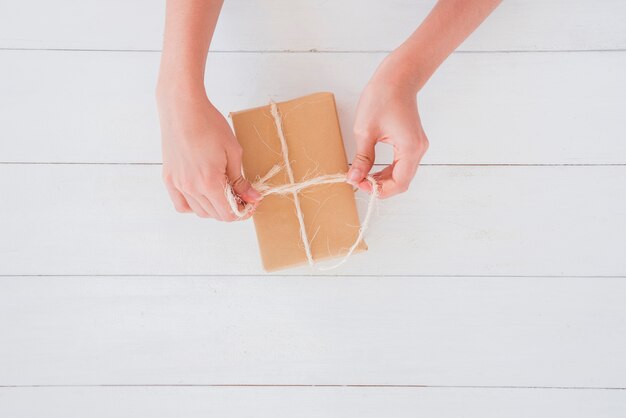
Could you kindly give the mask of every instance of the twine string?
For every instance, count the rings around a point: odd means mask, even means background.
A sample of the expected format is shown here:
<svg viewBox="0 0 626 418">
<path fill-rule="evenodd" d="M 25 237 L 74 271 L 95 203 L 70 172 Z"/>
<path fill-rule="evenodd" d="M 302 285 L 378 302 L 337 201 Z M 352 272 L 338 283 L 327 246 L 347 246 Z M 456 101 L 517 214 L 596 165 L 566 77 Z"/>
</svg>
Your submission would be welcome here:
<svg viewBox="0 0 626 418">
<path fill-rule="evenodd" d="M 300 234 L 308 264 L 312 267 L 315 263 L 312 255 L 310 242 L 306 230 L 303 213 L 300 205 L 299 192 L 315 185 L 348 183 L 346 173 L 329 174 L 320 176 L 300 182 L 295 181 L 288 154 L 288 148 L 283 129 L 282 119 L 275 102 L 271 101 L 270 108 L 281 144 L 281 148 L 283 159 L 283 164 L 278 164 L 272 167 L 263 177 L 257 178 L 252 185 L 262 196 L 277 195 L 293 195 L 296 212 L 299 223 Z M 324 270 L 333 269 L 343 264 L 353 253 L 361 242 L 368 227 L 375 203 L 379 195 L 378 185 L 372 175 L 367 175 L 366 180 L 371 184 L 372 190 L 365 216 L 359 230 L 358 236 L 344 257 L 336 265 L 319 269 Z M 227 184 L 225 190 L 225 195 L 231 209 L 238 218 L 245 218 L 253 208 L 253 205 L 241 201 L 234 192 L 231 185 Z M 284 169 L 290 182 L 277 186 L 271 186 L 266 183 Z M 242 202 L 244 206 L 239 209 Z"/>
<path fill-rule="evenodd" d="M 274 120 L 281 145 L 281 149 L 284 162 L 284 166 L 287 173 L 290 184 L 294 185 L 295 181 L 288 154 L 288 147 L 286 141 L 282 122 L 282 118 L 274 101 L 270 101 L 270 110 Z M 296 208 L 296 212 L 298 219 L 301 239 L 304 245 L 304 248 L 309 265 L 312 266 L 314 262 L 311 252 L 310 244 L 305 227 L 303 215 L 301 208 L 299 196 L 297 191 L 292 191 L 292 195 L 294 199 L 294 203 Z"/>
</svg>

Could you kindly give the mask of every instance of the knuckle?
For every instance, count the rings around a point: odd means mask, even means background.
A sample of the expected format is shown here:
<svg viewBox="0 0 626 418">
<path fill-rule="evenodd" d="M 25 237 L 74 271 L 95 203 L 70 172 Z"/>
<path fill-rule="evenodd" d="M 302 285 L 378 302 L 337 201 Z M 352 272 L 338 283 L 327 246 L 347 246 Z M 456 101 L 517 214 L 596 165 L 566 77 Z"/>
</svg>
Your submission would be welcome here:
<svg viewBox="0 0 626 418">
<path fill-rule="evenodd" d="M 194 189 L 194 183 L 190 177 L 179 177 L 173 179 L 173 185 L 182 192 L 189 193 Z"/>
<path fill-rule="evenodd" d="M 236 219 L 235 215 L 230 213 L 229 214 L 225 213 L 216 213 L 215 219 L 221 222 L 225 222 L 228 223 L 235 221 Z"/>
<path fill-rule="evenodd" d="M 367 164 L 369 165 L 373 165 L 374 161 L 372 156 L 361 153 L 357 153 L 355 156 L 355 157 L 354 161 Z"/>
<path fill-rule="evenodd" d="M 168 170 L 163 170 L 162 173 L 162 181 L 166 184 L 171 185 L 169 184 L 173 184 L 173 178 L 172 173 Z"/>
<path fill-rule="evenodd" d="M 199 211 L 195 213 L 197 214 L 196 215 L 201 218 L 211 218 L 211 217 L 208 213 Z"/>
<path fill-rule="evenodd" d="M 357 138 L 358 139 L 371 137 L 373 132 L 371 128 L 364 126 L 357 126 L 355 125 L 353 129 L 353 133 L 356 139 Z"/>
<path fill-rule="evenodd" d="M 428 144 L 423 141 L 414 141 L 405 149 L 405 154 L 413 158 L 421 158 L 424 154 L 428 148 Z"/>
<path fill-rule="evenodd" d="M 417 150 L 420 156 L 422 156 L 425 154 L 429 147 L 429 143 L 427 139 L 425 138 L 424 138 L 418 142 L 417 146 Z"/>
<path fill-rule="evenodd" d="M 202 195 L 206 193 L 206 191 L 210 189 L 212 182 L 208 180 L 196 179 L 189 179 L 181 181 L 181 190 L 188 194 L 194 196 L 198 195 Z"/>
<path fill-rule="evenodd" d="M 408 191 L 410 184 L 409 182 L 403 182 L 405 181 L 398 183 L 398 190 L 400 193 L 404 193 Z"/>
<path fill-rule="evenodd" d="M 188 205 L 186 201 L 182 200 L 182 198 L 178 199 L 173 200 L 173 205 L 175 210 L 180 213 L 185 213 L 190 211 L 190 207 Z"/>
<path fill-rule="evenodd" d="M 240 176 L 230 183 L 233 189 L 239 194 L 247 192 L 250 188 L 251 186 L 249 182 L 241 175 Z"/>
<path fill-rule="evenodd" d="M 221 220 L 224 222 L 230 223 L 233 222 L 237 220 L 237 218 L 234 214 L 230 214 L 228 215 Z"/>
<path fill-rule="evenodd" d="M 208 191 L 222 187 L 223 174 L 215 173 L 211 172 L 203 175 L 199 174 L 192 176 L 183 177 L 175 181 L 174 185 L 180 190 L 191 195 L 199 194 L 203 194 Z"/>
<path fill-rule="evenodd" d="M 211 190 L 223 187 L 222 186 L 223 181 L 224 182 L 226 178 L 225 174 L 218 172 L 211 171 L 204 176 L 200 182 L 202 186 L 206 189 Z"/>
<path fill-rule="evenodd" d="M 201 189 L 202 194 L 213 196 L 223 196 L 225 189 L 225 185 L 218 181 L 212 180 L 204 183 Z"/>
<path fill-rule="evenodd" d="M 389 191 L 386 187 L 381 187 L 379 191 L 379 196 L 377 196 L 381 199 L 386 199 L 392 196 L 398 192 Z"/>
<path fill-rule="evenodd" d="M 232 180 L 231 181 L 231 185 L 235 188 L 241 187 L 246 185 L 247 182 L 243 175 L 239 175 L 236 179 Z"/>
<path fill-rule="evenodd" d="M 196 193 L 199 189 L 195 183 L 189 180 L 181 180 L 177 186 L 183 192 L 188 194 L 195 195 Z"/>
</svg>

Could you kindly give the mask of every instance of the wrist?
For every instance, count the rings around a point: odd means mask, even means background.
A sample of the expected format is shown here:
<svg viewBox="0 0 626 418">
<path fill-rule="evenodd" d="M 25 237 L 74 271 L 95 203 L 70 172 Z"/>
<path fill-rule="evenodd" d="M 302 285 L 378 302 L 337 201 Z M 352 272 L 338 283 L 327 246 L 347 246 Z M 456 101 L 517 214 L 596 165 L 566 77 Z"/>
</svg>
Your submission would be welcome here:
<svg viewBox="0 0 626 418">
<path fill-rule="evenodd" d="M 174 72 L 161 69 L 157 83 L 156 90 L 156 95 L 157 101 L 165 101 L 174 99 L 178 97 L 194 98 L 201 99 L 206 99 L 206 92 L 202 76 L 194 76 L 186 72 Z"/>
<path fill-rule="evenodd" d="M 197 51 L 191 50 L 183 44 L 180 48 L 177 44 L 166 46 L 165 45 L 161 57 L 160 66 L 157 84 L 157 93 L 169 94 L 175 92 L 191 93 L 204 92 L 204 82 L 206 55 Z"/>
<path fill-rule="evenodd" d="M 396 88 L 416 94 L 421 90 L 427 78 L 426 73 L 419 61 L 416 53 L 401 46 L 389 54 L 380 65 L 372 79 L 373 83 L 381 83 L 390 88 Z"/>
</svg>

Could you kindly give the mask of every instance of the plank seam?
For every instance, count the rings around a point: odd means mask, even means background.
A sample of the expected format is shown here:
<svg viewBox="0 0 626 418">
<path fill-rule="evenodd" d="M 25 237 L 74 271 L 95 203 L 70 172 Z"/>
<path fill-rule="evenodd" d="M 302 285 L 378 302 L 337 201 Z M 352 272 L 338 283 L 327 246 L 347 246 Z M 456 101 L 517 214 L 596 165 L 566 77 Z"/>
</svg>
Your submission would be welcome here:
<svg viewBox="0 0 626 418">
<path fill-rule="evenodd" d="M 389 53 L 393 50 L 332 50 L 314 49 L 296 50 L 285 49 L 283 50 L 210 50 L 209 53 L 230 54 L 302 54 L 370 54 Z M 454 51 L 453 54 L 516 54 L 539 53 L 579 53 L 626 52 L 626 49 L 620 48 L 612 48 L 608 49 L 570 49 L 552 50 L 548 49 L 526 50 L 464 50 Z M 160 53 L 162 49 L 115 49 L 83 48 L 38 48 L 16 47 L 0 47 L 0 51 L 46 51 L 69 52 L 126 52 L 149 53 Z"/>
<path fill-rule="evenodd" d="M 447 275 L 427 274 L 421 275 L 399 274 L 304 274 L 283 274 L 279 275 L 263 274 L 0 274 L 0 279 L 7 278 L 42 278 L 46 277 L 53 278 L 99 277 L 106 278 L 144 278 L 148 277 L 161 278 L 201 278 L 230 277 L 253 278 L 317 278 L 331 277 L 394 278 L 481 278 L 489 279 L 494 278 L 521 278 L 572 279 L 626 279 L 626 275 Z"/>
<path fill-rule="evenodd" d="M 601 386 L 597 387 L 591 386 L 534 386 L 512 385 L 444 385 L 380 384 L 89 384 L 83 385 L 44 384 L 40 385 L 0 385 L 0 388 L 110 388 L 114 387 L 125 388 L 160 387 L 187 387 L 228 388 L 409 388 L 424 389 L 428 388 L 441 389 L 474 389 L 533 390 L 591 390 L 596 391 L 600 390 L 621 391 L 626 390 L 626 387 Z"/>
</svg>

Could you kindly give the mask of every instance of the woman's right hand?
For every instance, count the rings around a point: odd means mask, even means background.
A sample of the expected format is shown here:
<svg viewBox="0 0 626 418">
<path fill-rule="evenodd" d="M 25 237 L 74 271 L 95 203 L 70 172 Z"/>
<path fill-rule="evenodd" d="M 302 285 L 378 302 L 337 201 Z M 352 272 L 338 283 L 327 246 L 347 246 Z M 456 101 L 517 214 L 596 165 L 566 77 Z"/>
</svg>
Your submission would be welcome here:
<svg viewBox="0 0 626 418">
<path fill-rule="evenodd" d="M 223 221 L 233 221 L 238 219 L 231 209 L 226 199 L 225 190 L 228 181 L 243 202 L 255 204 L 263 198 L 242 175 L 241 164 L 242 150 L 226 120 L 210 102 L 202 88 L 198 93 L 182 94 L 178 92 L 170 93 L 162 89 L 157 91 L 157 100 L 159 111 L 162 136 L 163 168 L 163 178 L 169 194 L 178 212 L 193 212 L 204 218 L 213 218 Z"/>
</svg>

